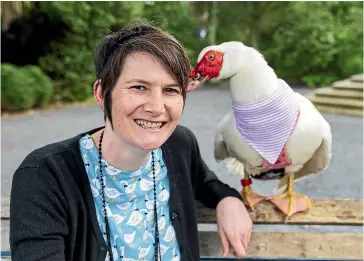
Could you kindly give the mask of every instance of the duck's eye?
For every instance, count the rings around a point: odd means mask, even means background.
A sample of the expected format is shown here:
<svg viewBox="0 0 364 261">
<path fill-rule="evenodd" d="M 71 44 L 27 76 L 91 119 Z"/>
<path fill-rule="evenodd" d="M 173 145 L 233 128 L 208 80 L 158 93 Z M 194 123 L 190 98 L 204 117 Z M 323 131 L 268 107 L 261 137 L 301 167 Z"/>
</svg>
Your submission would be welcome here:
<svg viewBox="0 0 364 261">
<path fill-rule="evenodd" d="M 212 54 L 211 53 L 208 57 L 209 60 L 213 60 L 214 59 L 214 55 Z"/>
<path fill-rule="evenodd" d="M 193 79 L 196 80 L 198 80 L 200 78 L 200 74 L 198 71 Z"/>
</svg>

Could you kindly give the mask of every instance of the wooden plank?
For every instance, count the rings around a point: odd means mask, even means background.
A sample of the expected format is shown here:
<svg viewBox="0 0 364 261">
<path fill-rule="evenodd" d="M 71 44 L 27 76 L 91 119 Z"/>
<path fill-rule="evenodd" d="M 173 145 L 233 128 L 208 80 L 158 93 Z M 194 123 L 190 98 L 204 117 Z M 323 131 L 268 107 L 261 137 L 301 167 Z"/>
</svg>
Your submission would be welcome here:
<svg viewBox="0 0 364 261">
<path fill-rule="evenodd" d="M 269 202 L 262 202 L 256 205 L 255 210 L 250 212 L 253 222 L 257 224 L 293 224 L 334 225 L 338 224 L 347 225 L 363 225 L 363 200 L 358 200 L 342 199 L 338 200 L 332 199 L 312 199 L 312 207 L 307 213 L 299 213 L 295 215 L 288 220 L 286 220 L 282 213 L 277 210 L 274 205 Z M 216 223 L 216 217 L 215 210 L 204 208 L 197 208 L 198 223 Z M 1 197 L 1 219 L 5 220 L 9 219 L 9 197 Z"/>
<path fill-rule="evenodd" d="M 254 211 L 250 211 L 250 213 L 253 223 L 258 224 L 293 224 L 330 225 L 363 225 L 363 200 L 348 200 L 342 199 L 338 200 L 328 199 L 312 199 L 312 208 L 307 212 L 303 213 L 299 213 L 286 220 L 284 215 L 279 211 L 276 208 L 271 202 L 267 201 L 261 202 L 255 206 Z M 198 223 L 216 223 L 216 213 L 214 209 L 201 208 L 197 208 Z"/>
<path fill-rule="evenodd" d="M 249 243 L 247 257 L 262 257 L 299 258 L 319 258 L 342 259 L 353 259 L 362 260 L 363 256 L 363 234 L 329 233 L 308 233 L 304 232 L 296 233 L 264 232 L 253 232 Z M 213 232 L 199 231 L 201 252 L 201 256 L 221 256 L 222 252 L 221 242 L 217 232 Z"/>
<path fill-rule="evenodd" d="M 304 233 L 288 232 L 284 233 L 276 232 L 253 232 L 249 247 L 248 256 L 262 258 L 266 257 L 293 258 L 298 258 L 303 257 L 312 258 L 355 259 L 362 260 L 363 252 L 363 234 L 335 233 Z M 313 206 L 310 211 L 296 215 L 286 221 L 284 216 L 269 202 L 262 202 L 256 206 L 255 211 L 250 213 L 254 223 L 267 224 L 295 224 L 328 225 L 363 225 L 363 200 L 358 200 L 312 199 Z M 221 245 L 219 237 L 216 232 L 210 232 L 200 231 L 201 256 L 221 256 Z M 210 209 L 202 208 L 198 208 L 198 219 L 199 223 L 216 223 L 215 211 Z M 9 197 L 2 197 L 1 219 L 9 220 Z"/>
<path fill-rule="evenodd" d="M 258 257 L 245 257 L 242 259 L 238 259 L 234 257 L 225 257 L 227 258 L 220 257 L 210 256 L 212 257 L 206 256 L 200 256 L 200 261 L 363 261 L 362 259 L 358 260 L 346 259 L 336 259 L 338 258 L 333 259 L 329 259 L 325 258 L 326 259 L 308 258 L 281 258 L 283 257 L 274 258 L 264 257 L 266 258 Z"/>
</svg>

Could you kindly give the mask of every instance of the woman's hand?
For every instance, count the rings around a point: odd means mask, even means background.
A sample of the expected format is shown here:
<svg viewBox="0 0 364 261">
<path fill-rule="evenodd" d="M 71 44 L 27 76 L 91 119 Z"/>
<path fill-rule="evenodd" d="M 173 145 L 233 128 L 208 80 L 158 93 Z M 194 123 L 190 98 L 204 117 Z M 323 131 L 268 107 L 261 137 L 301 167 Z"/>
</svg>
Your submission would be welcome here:
<svg viewBox="0 0 364 261">
<path fill-rule="evenodd" d="M 223 257 L 227 257 L 230 251 L 230 245 L 232 246 L 235 252 L 235 256 L 238 258 L 242 258 L 245 257 L 248 250 L 248 246 L 250 239 L 252 231 L 252 221 L 248 212 L 244 204 L 239 199 L 232 197 L 227 197 L 221 200 L 217 206 L 217 224 L 218 232 L 220 236 L 222 244 L 223 250 Z"/>
</svg>

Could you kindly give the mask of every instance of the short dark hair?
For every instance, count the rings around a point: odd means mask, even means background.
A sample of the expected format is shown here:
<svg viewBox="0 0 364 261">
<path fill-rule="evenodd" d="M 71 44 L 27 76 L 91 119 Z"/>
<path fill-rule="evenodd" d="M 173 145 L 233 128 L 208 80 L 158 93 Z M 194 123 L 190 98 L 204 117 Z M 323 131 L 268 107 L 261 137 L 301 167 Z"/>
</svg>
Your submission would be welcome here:
<svg viewBox="0 0 364 261">
<path fill-rule="evenodd" d="M 111 93 L 114 88 L 122 70 L 125 57 L 132 52 L 146 52 L 156 57 L 168 67 L 182 89 L 183 100 L 185 101 L 186 95 L 185 89 L 188 83 L 188 76 L 190 69 L 190 61 L 182 45 L 171 35 L 165 31 L 145 21 L 133 21 L 114 33 L 105 37 L 98 47 L 94 56 L 96 78 L 101 80 L 101 87 L 104 104 L 105 121 L 107 117 L 112 125 L 111 106 L 112 108 Z"/>
</svg>

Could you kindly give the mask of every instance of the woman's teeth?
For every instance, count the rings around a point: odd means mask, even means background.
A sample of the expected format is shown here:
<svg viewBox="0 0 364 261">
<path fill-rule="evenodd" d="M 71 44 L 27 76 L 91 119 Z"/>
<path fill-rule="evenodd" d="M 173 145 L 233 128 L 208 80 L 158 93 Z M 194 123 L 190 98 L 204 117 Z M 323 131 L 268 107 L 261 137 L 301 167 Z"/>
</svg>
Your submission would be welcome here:
<svg viewBox="0 0 364 261">
<path fill-rule="evenodd" d="M 148 129 L 157 129 L 161 128 L 161 127 L 163 123 L 164 122 L 152 122 L 141 120 L 135 120 L 136 123 L 143 128 Z"/>
</svg>

